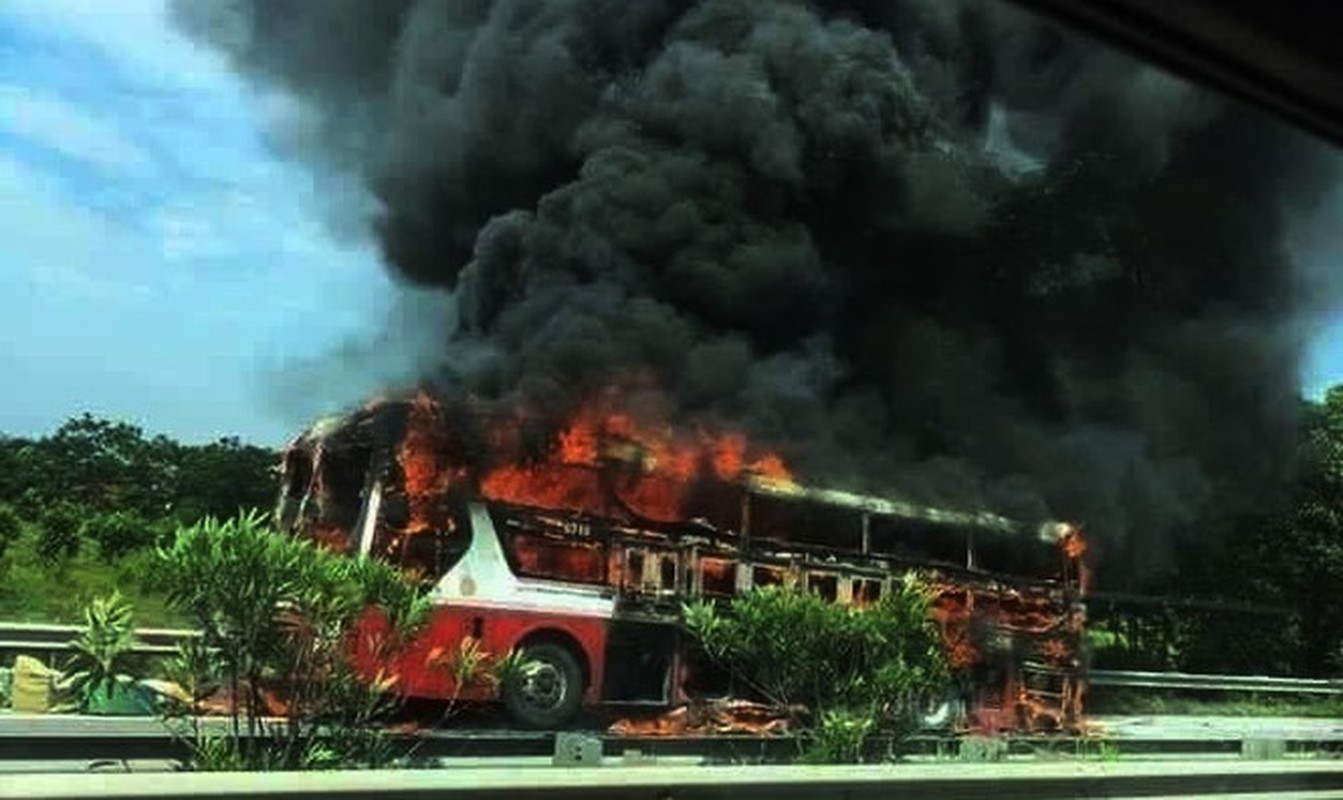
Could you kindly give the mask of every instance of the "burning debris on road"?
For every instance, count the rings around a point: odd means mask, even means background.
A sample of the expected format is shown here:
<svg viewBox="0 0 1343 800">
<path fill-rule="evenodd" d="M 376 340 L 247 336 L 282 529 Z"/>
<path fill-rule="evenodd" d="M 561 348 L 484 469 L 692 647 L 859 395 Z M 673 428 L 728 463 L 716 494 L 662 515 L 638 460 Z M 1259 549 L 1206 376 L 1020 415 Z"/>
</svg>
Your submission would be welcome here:
<svg viewBox="0 0 1343 800">
<path fill-rule="evenodd" d="M 689 736 L 712 735 L 783 735 L 790 732 L 789 710 L 741 700 L 691 703 L 654 718 L 619 720 L 608 728 L 611 733 L 629 736 Z"/>
</svg>

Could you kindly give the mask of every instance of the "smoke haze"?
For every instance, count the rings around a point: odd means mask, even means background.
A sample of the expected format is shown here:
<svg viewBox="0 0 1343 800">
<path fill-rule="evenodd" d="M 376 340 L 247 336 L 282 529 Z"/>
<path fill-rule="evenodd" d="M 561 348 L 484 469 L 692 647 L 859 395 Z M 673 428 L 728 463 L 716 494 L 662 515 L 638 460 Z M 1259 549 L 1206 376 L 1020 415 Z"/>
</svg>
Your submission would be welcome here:
<svg viewBox="0 0 1343 800">
<path fill-rule="evenodd" d="M 1284 245 L 1288 222 L 1332 182 L 1333 159 L 1324 148 L 1253 112 L 1038 22 L 998 1 L 576 0 L 183 0 L 174 9 L 181 27 L 221 48 L 257 85 L 292 92 L 310 111 L 306 129 L 285 142 L 320 171 L 356 171 L 380 205 L 371 221 L 390 269 L 411 284 L 441 288 L 457 323 L 423 371 L 439 388 L 555 412 L 610 384 L 695 424 L 740 426 L 787 455 L 805 481 L 1023 516 L 1081 519 L 1101 542 L 1110 576 L 1167 570 L 1172 543 L 1210 515 L 1269 503 L 1293 462 L 1304 299 Z"/>
</svg>

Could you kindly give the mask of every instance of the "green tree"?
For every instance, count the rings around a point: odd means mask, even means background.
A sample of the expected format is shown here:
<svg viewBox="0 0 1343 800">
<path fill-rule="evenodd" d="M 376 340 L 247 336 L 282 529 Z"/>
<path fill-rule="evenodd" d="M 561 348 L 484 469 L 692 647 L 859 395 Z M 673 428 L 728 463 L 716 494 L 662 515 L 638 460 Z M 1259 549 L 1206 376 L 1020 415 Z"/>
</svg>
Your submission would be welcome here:
<svg viewBox="0 0 1343 800">
<path fill-rule="evenodd" d="M 69 621 L 82 602 L 115 586 L 132 596 L 140 613 L 155 622 L 170 624 L 151 559 L 154 544 L 167 542 L 180 523 L 191 524 L 206 516 L 227 517 L 242 509 L 267 508 L 272 502 L 276 483 L 270 471 L 279 456 L 273 452 L 230 437 L 202 445 L 187 445 L 163 436 L 148 436 L 134 424 L 84 415 L 69 419 L 50 435 L 34 438 L 0 436 L 0 509 L 0 514 L 0 555 L 5 555 L 6 579 L 0 587 L 0 605 L 30 620 Z M 5 537 L 4 530 L 24 532 L 22 537 Z M 23 523 L 5 528 L 16 517 Z"/>
<path fill-rule="evenodd" d="M 29 439 L 0 435 L 0 502 L 15 503 L 21 496 L 29 481 L 29 477 L 33 472 L 31 463 L 32 451 L 32 443 Z"/>
<path fill-rule="evenodd" d="M 1303 403 L 1296 475 L 1281 506 L 1229 520 L 1213 539 L 1222 543 L 1216 548 L 1197 546 L 1185 554 L 1181 590 L 1290 609 L 1290 618 L 1256 635 L 1233 619 L 1210 639 L 1197 644 L 1210 657 L 1197 667 L 1208 671 L 1218 652 L 1233 653 L 1247 648 L 1253 651 L 1257 669 L 1319 675 L 1343 672 L 1338 654 L 1343 644 L 1343 604 L 1331 600 L 1338 586 L 1343 585 L 1343 385 L 1329 390 L 1321 402 Z M 1232 665 L 1230 671 L 1244 670 L 1242 665 Z"/>
<path fill-rule="evenodd" d="M 84 415 L 68 420 L 51 436 L 35 439 L 0 437 L 0 502 L 9 502 L 32 517 L 54 501 L 78 503 L 96 511 L 132 512 L 151 520 L 170 516 L 188 523 L 210 515 L 225 517 L 242 509 L 267 508 L 273 503 L 275 483 L 272 471 L 278 455 L 266 448 L 245 444 L 233 436 L 202 445 L 185 445 L 163 436 L 147 437 L 138 426 Z"/>
<path fill-rule="evenodd" d="M 1339 586 L 1343 586 L 1343 385 L 1329 389 L 1322 403 L 1312 409 L 1308 422 L 1295 508 L 1277 529 L 1276 556 L 1271 563 L 1273 572 L 1279 574 L 1287 595 L 1298 608 L 1303 639 L 1305 669 L 1314 672 L 1339 671 L 1343 666 L 1336 660 L 1343 646 L 1343 605 L 1331 598 Z"/>
<path fill-rule="evenodd" d="M 89 514 L 88 509 L 70 502 L 59 501 L 51 504 L 44 510 L 40 518 L 37 542 L 37 554 L 42 561 L 48 564 L 58 564 L 63 563 L 78 554 L 81 546 L 80 533 Z"/>
<path fill-rule="evenodd" d="M 65 422 L 44 444 L 45 455 L 42 459 L 39 488 L 48 501 L 60 497 L 95 508 L 132 509 L 149 514 L 162 513 L 162 499 L 169 493 L 175 470 L 170 460 L 154 456 L 170 449 L 166 439 L 146 440 L 141 429 L 128 423 L 99 419 L 87 414 Z"/>
<path fill-rule="evenodd" d="M 166 520 L 150 520 L 137 511 L 116 510 L 90 514 L 83 522 L 80 528 L 80 538 L 97 544 L 100 557 L 109 560 L 118 559 L 132 552 L 155 545 L 170 530 Z"/>
<path fill-rule="evenodd" d="M 272 508 L 276 494 L 276 479 L 273 471 L 278 458 L 273 451 L 253 445 L 246 445 L 235 437 L 227 437 L 206 445 L 193 447 L 181 447 L 176 455 L 177 479 L 172 500 L 176 517 L 188 523 L 208 516 L 224 518 L 243 510 Z"/>
<path fill-rule="evenodd" d="M 22 521 L 17 511 L 8 504 L 0 503 L 0 558 L 4 557 L 9 548 L 19 539 L 23 531 Z"/>
</svg>

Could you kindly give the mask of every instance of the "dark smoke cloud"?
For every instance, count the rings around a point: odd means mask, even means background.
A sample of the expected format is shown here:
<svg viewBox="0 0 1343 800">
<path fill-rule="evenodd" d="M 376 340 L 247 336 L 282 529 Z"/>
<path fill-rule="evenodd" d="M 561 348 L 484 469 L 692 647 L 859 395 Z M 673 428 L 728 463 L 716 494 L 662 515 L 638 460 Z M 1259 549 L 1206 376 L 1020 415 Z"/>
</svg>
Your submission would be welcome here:
<svg viewBox="0 0 1343 800">
<path fill-rule="evenodd" d="M 175 9 L 184 28 L 221 46 L 247 76 L 307 100 L 318 116 L 314 165 L 357 169 L 381 205 L 373 222 L 390 268 L 412 283 L 445 288 L 461 321 L 428 371 L 446 387 L 554 410 L 614 381 L 656 395 L 684 418 L 737 423 L 784 450 L 811 480 L 947 503 L 985 505 L 1010 514 L 1082 519 L 1107 542 L 1110 583 L 1165 567 L 1174 538 L 1213 514 L 1267 503 L 1292 463 L 1302 298 L 1282 243 L 1287 219 L 1332 180 L 1322 149 L 1256 114 L 988 1 L 544 0 L 330 0 L 186 0 Z"/>
</svg>

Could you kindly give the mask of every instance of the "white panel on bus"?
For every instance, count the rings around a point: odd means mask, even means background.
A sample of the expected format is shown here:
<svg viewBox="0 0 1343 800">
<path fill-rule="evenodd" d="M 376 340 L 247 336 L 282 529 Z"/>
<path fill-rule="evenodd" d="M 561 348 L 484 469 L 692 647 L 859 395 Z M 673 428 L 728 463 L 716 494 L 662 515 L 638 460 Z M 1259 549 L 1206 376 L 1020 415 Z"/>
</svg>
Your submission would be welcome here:
<svg viewBox="0 0 1343 800">
<path fill-rule="evenodd" d="M 382 495 L 382 486 L 381 481 L 376 481 L 372 486 L 362 522 L 362 527 L 358 544 L 358 554 L 367 555 L 370 551 L 379 518 Z"/>
<path fill-rule="evenodd" d="M 499 537 L 486 507 L 478 502 L 469 505 L 471 541 L 465 554 L 440 580 L 433 593 L 433 599 L 439 603 L 611 618 L 614 612 L 615 600 L 610 590 L 581 584 L 520 578 L 510 568 Z"/>
</svg>

